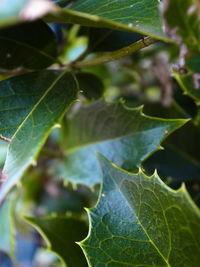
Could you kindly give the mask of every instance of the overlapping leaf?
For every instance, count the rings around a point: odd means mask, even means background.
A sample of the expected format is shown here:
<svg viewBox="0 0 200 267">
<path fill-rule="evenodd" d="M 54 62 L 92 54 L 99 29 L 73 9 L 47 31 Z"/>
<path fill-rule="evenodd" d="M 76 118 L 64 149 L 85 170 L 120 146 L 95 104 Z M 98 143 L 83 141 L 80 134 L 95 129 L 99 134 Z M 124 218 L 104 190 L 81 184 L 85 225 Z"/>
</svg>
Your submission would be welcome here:
<svg viewBox="0 0 200 267">
<path fill-rule="evenodd" d="M 189 95 L 192 99 L 194 99 L 197 104 L 199 105 L 200 103 L 200 80 L 199 75 L 198 75 L 194 73 L 182 74 L 177 73 L 179 72 L 174 72 L 174 76 L 182 89 L 183 90 L 185 94 Z"/>
<path fill-rule="evenodd" d="M 53 252 L 58 255 L 62 262 L 62 266 L 75 267 L 84 267 L 88 266 L 85 258 L 79 246 L 74 242 L 79 241 L 85 237 L 87 233 L 87 228 L 86 224 L 82 221 L 78 219 L 65 217 L 61 217 L 38 218 L 26 218 L 26 221 L 30 223 L 34 227 L 37 229 L 46 241 L 49 250 Z"/>
<path fill-rule="evenodd" d="M 13 27 L 7 28 L 0 30 L 0 45 L 1 49 L 0 58 L 0 68 L 5 69 L 23 68 L 30 69 L 39 69 L 47 67 L 52 64 L 56 62 L 57 51 L 56 44 L 56 40 L 54 35 L 50 28 L 42 21 L 38 21 L 30 23 L 23 24 Z"/>
<path fill-rule="evenodd" d="M 92 186 L 100 182 L 101 173 L 99 165 L 94 152 L 100 152 L 116 164 L 124 169 L 131 170 L 140 166 L 141 161 L 145 159 L 149 155 L 160 147 L 160 142 L 172 132 L 184 124 L 187 120 L 167 120 L 150 117 L 143 115 L 141 108 L 128 109 L 120 103 L 116 104 L 107 104 L 102 101 L 98 101 L 81 107 L 79 111 L 67 121 L 64 131 L 63 138 L 63 148 L 65 149 L 66 157 L 65 161 L 59 165 L 59 176 L 75 184 L 84 184 Z"/>
<path fill-rule="evenodd" d="M 67 9 L 58 9 L 54 15 L 49 15 L 46 19 L 49 21 L 58 21 L 68 23 L 74 23 L 94 27 L 103 27 L 118 30 L 137 32 L 155 37 L 155 38 L 167 40 L 167 38 L 162 29 L 162 26 L 159 9 L 159 2 L 156 0 L 112 0 L 114 1 L 106 0 L 77 0 Z"/>
<path fill-rule="evenodd" d="M 78 89 L 77 84 L 72 74 L 59 71 L 50 71 L 46 70 L 12 78 L 4 81 L 0 83 L 0 134 L 8 139 L 11 139 L 5 164 L 3 170 L 2 179 L 5 180 L 1 186 L 0 191 L 0 201 L 4 198 L 6 194 L 19 180 L 29 165 L 34 163 L 36 157 L 49 134 L 55 125 L 59 123 L 69 105 L 75 100 Z"/>
<path fill-rule="evenodd" d="M 151 177 L 147 177 L 141 171 L 136 174 L 128 173 L 118 168 L 100 156 L 101 167 L 103 175 L 103 186 L 98 204 L 92 209 L 88 211 L 90 219 L 90 229 L 88 237 L 80 244 L 87 256 L 88 262 L 90 267 L 117 266 L 175 266 L 191 266 L 198 267 L 200 259 L 200 212 L 190 198 L 184 186 L 177 191 L 174 191 L 164 184 L 156 174 Z"/>
<path fill-rule="evenodd" d="M 102 81 L 95 75 L 94 74 L 81 72 L 82 73 L 77 73 L 76 76 L 77 79 L 81 90 L 85 97 L 91 100 L 94 100 L 99 98 L 102 97 L 103 92 L 104 90 L 104 86 Z"/>
</svg>

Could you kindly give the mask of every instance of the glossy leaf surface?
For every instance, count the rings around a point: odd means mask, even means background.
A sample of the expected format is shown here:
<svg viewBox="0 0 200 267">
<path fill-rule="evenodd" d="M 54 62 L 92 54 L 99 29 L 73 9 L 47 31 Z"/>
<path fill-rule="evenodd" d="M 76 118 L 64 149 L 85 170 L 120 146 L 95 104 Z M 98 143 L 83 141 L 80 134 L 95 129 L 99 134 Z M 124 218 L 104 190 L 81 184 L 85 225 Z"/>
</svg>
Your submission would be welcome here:
<svg viewBox="0 0 200 267">
<path fill-rule="evenodd" d="M 63 147 L 65 148 L 66 157 L 65 162 L 59 165 L 59 176 L 76 184 L 84 184 L 92 186 L 100 182 L 100 168 L 96 157 L 95 152 L 100 152 L 120 167 L 129 170 L 139 167 L 141 162 L 154 151 L 160 148 L 160 144 L 163 139 L 168 136 L 171 132 L 180 127 L 187 121 L 183 120 L 166 120 L 145 116 L 142 112 L 141 108 L 128 109 L 121 104 L 107 104 L 102 101 L 98 101 L 88 105 L 82 106 L 79 111 L 68 120 L 64 129 Z"/>
<path fill-rule="evenodd" d="M 34 164 L 37 155 L 52 129 L 59 123 L 69 106 L 75 99 L 78 91 L 77 84 L 72 74 L 59 71 L 50 71 L 46 70 L 12 78 L 4 81 L 0 83 L 0 134 L 6 138 L 11 139 L 5 164 L 3 170 L 2 178 L 6 181 L 1 185 L 0 192 L 0 200 L 2 200 L 11 187 L 18 183 L 19 180 L 22 176 L 29 165 Z"/>
<path fill-rule="evenodd" d="M 191 266 L 198 267 L 200 258 L 200 239 L 199 235 L 200 227 L 200 213 L 197 207 L 190 198 L 184 186 L 177 191 L 174 191 L 164 184 L 156 173 L 151 177 L 147 177 L 141 171 L 136 174 L 128 173 L 118 168 L 100 156 L 101 167 L 103 175 L 103 186 L 98 204 L 92 209 L 88 211 L 90 218 L 90 231 L 88 237 L 80 244 L 86 254 L 90 266 L 98 267 L 109 266 L 114 267 L 129 266 Z"/>
<path fill-rule="evenodd" d="M 76 0 L 70 7 L 70 9 L 65 9 L 61 10 L 57 14 L 53 15 L 49 15 L 47 18 L 48 21 L 58 21 L 68 23 L 74 23 L 94 27 L 109 28 L 117 30 L 128 31 L 136 32 L 152 36 L 159 39 L 163 39 L 168 40 L 162 29 L 162 25 L 161 20 L 159 9 L 159 2 L 156 0 L 116 0 L 112 1 L 108 0 L 91 0 L 87 1 L 83 0 Z"/>
</svg>

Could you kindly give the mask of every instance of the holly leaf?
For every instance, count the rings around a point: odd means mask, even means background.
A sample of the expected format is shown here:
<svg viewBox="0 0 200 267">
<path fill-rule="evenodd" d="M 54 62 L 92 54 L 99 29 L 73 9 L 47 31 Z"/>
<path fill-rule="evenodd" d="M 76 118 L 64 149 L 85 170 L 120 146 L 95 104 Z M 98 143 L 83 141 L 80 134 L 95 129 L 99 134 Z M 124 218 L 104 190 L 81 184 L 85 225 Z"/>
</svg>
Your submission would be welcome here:
<svg viewBox="0 0 200 267">
<path fill-rule="evenodd" d="M 50 14 L 46 17 L 47 21 L 54 22 L 72 23 L 84 25 L 93 27 L 110 28 L 115 30 L 119 30 L 132 32 L 136 32 L 151 36 L 163 40 L 168 40 L 162 29 L 162 24 L 159 9 L 159 2 L 156 0 L 126 0 L 120 1 L 116 0 L 112 1 L 106 0 L 91 0 L 87 1 L 83 0 L 78 0 L 71 4 L 69 8 L 64 9 L 58 8 L 56 13 Z"/>
<path fill-rule="evenodd" d="M 78 267 L 76 266 L 86 267 L 88 266 L 84 255 L 79 246 L 74 242 L 79 241 L 85 237 L 87 233 L 87 228 L 86 224 L 82 221 L 78 219 L 65 217 L 58 217 L 34 218 L 27 217 L 24 219 L 30 224 L 39 232 L 46 242 L 48 250 L 56 254 L 61 261 L 63 265 L 61 266 Z"/>
<path fill-rule="evenodd" d="M 191 73 L 191 72 L 187 74 L 179 74 L 179 73 L 174 71 L 173 74 L 173 75 L 177 81 L 184 93 L 191 97 L 191 98 L 195 100 L 196 104 L 199 105 L 200 103 L 200 79 L 199 74 Z"/>
<path fill-rule="evenodd" d="M 123 266 L 190 266 L 198 267 L 200 258 L 200 212 L 189 196 L 184 186 L 175 191 L 170 188 L 162 182 L 156 173 L 152 177 L 148 177 L 140 170 L 137 174 L 130 173 L 118 168 L 101 156 L 100 159 L 103 176 L 103 185 L 98 203 L 95 208 L 88 210 L 90 221 L 90 229 L 88 237 L 83 241 L 80 244 L 86 255 L 90 266 L 114 266 L 118 267 Z"/>
<path fill-rule="evenodd" d="M 40 150 L 48 136 L 54 127 L 59 126 L 60 121 L 71 103 L 75 101 L 78 90 L 77 84 L 72 74 L 59 71 L 54 71 L 46 70 L 15 77 L 7 80 L 0 83 L 0 132 L 1 138 L 10 142 L 8 149 L 6 161 L 2 173 L 2 181 L 4 181 L 0 188 L 0 202 L 8 192 L 20 179 L 26 170 L 31 164 L 35 164 L 35 160 Z"/>
<path fill-rule="evenodd" d="M 90 73 L 82 72 L 81 72 L 76 74 L 76 77 L 79 84 L 80 89 L 85 97 L 90 100 L 94 100 L 99 98 L 102 97 L 104 91 L 104 87 L 103 82 L 95 75 Z"/>
<path fill-rule="evenodd" d="M 41 21 L 38 21 L 19 25 L 11 27 L 0 30 L 0 43 L 1 47 L 0 62 L 0 68 L 5 69 L 23 68 L 28 69 L 39 69 L 47 67 L 57 61 L 56 56 L 57 56 L 56 39 L 53 33 L 49 27 L 45 23 Z"/>
<path fill-rule="evenodd" d="M 90 51 L 95 52 L 103 51 L 104 52 L 108 52 L 112 51 L 117 50 L 130 45 L 145 37 L 142 35 L 137 33 L 133 33 L 121 31 L 114 31 L 110 29 L 100 28 L 94 28 L 90 27 L 89 30 L 88 38 L 89 38 L 88 46 L 90 50 Z"/>
<path fill-rule="evenodd" d="M 97 101 L 87 105 L 83 105 L 72 117 L 67 120 L 66 124 L 63 128 L 63 136 L 62 147 L 66 156 L 64 162 L 56 163 L 58 176 L 75 184 L 84 184 L 91 187 L 101 181 L 101 171 L 95 152 L 101 153 L 117 165 L 127 170 L 132 170 L 140 166 L 141 161 L 147 158 L 153 151 L 160 149 L 160 142 L 175 130 L 183 125 L 188 120 L 179 120 L 175 119 L 169 120 L 162 119 L 145 116 L 142 112 L 142 108 L 135 108 L 131 109 L 126 107 L 121 103 L 113 104 L 109 104 L 102 101 Z"/>
</svg>

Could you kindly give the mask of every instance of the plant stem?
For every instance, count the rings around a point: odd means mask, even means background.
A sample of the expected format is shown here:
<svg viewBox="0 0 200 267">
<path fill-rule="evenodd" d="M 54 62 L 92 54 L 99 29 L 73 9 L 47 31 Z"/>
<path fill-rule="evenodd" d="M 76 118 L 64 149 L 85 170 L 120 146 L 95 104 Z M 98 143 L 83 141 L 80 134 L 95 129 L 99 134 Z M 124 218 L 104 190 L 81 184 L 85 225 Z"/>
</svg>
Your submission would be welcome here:
<svg viewBox="0 0 200 267">
<path fill-rule="evenodd" d="M 128 46 L 121 49 L 117 50 L 113 52 L 108 53 L 102 56 L 88 60 L 82 61 L 78 61 L 72 62 L 72 66 L 76 68 L 81 68 L 96 65 L 105 63 L 117 60 L 126 56 L 130 55 L 135 52 L 139 51 L 139 50 L 148 46 L 156 42 L 156 40 L 155 40 L 150 37 L 146 37 L 146 38 L 140 40 Z"/>
</svg>

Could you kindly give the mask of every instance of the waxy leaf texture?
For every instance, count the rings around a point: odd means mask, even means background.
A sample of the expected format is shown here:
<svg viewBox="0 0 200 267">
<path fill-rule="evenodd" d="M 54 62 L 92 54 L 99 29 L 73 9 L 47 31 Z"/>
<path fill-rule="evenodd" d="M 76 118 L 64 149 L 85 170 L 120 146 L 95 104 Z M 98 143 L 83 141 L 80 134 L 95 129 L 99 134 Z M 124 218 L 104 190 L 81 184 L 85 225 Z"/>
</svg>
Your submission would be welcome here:
<svg viewBox="0 0 200 267">
<path fill-rule="evenodd" d="M 162 119 L 146 116 L 142 113 L 142 108 L 127 108 L 121 103 L 106 103 L 100 100 L 87 105 L 83 105 L 72 117 L 67 120 L 65 127 L 63 127 L 63 146 L 66 156 L 64 162 L 58 165 L 58 172 L 60 177 L 75 184 L 84 184 L 88 186 L 93 186 L 101 181 L 101 174 L 100 167 L 95 152 L 101 153 L 110 160 L 120 167 L 129 170 L 139 167 L 141 162 L 153 152 L 160 149 L 160 142 L 175 130 L 184 125 L 187 120 L 182 120 L 174 119 L 170 120 Z"/>
<path fill-rule="evenodd" d="M 111 28 L 111 29 L 127 31 L 140 33 L 154 37 L 159 39 L 168 40 L 167 36 L 165 34 L 162 29 L 162 25 L 161 18 L 159 10 L 159 2 L 156 0 L 92 0 L 76 0 L 70 7 L 70 9 L 58 9 L 57 13 L 48 15 L 46 19 L 49 21 L 58 21 L 66 23 L 74 23 L 94 27 Z"/>
<path fill-rule="evenodd" d="M 90 230 L 87 238 L 83 241 L 80 244 L 86 255 L 90 267 L 117 267 L 146 266 L 151 267 L 171 266 L 176 267 L 180 266 L 187 267 L 191 266 L 198 267 L 200 260 L 200 211 L 190 198 L 184 186 L 175 191 L 170 188 L 162 182 L 156 173 L 152 177 L 148 177 L 140 170 L 137 174 L 130 173 L 118 168 L 101 156 L 99 156 L 103 177 L 103 184 L 99 200 L 95 208 L 88 210 L 90 221 Z"/>
<path fill-rule="evenodd" d="M 6 161 L 2 173 L 2 177 L 3 182 L 0 188 L 0 200 L 1 202 L 8 192 L 19 180 L 30 165 L 35 163 L 35 160 L 40 150 L 53 128 L 58 126 L 66 111 L 70 104 L 75 101 L 78 90 L 77 84 L 72 74 L 59 71 L 55 71 L 45 70 L 16 77 L 0 82 L 0 134 L 4 137 L 10 140 Z"/>
</svg>

